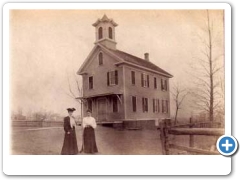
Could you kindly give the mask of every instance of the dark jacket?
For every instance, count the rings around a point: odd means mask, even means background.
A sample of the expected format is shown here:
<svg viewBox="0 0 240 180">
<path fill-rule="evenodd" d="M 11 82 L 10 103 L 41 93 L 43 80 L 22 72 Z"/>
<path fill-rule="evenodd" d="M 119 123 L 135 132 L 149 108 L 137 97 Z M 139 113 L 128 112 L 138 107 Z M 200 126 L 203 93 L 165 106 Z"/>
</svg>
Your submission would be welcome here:
<svg viewBox="0 0 240 180">
<path fill-rule="evenodd" d="M 75 127 L 71 128 L 70 121 L 70 117 L 68 116 L 64 118 L 64 130 L 65 132 L 64 141 L 61 153 L 63 155 L 71 155 L 76 154 L 78 153 L 78 149 L 76 136 Z"/>
</svg>

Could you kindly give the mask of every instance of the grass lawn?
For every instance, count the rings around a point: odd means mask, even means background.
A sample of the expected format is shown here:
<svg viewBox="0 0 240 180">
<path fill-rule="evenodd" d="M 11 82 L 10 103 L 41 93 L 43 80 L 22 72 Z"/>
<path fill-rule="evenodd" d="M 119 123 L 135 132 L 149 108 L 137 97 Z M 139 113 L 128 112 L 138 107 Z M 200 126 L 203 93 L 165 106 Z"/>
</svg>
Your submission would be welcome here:
<svg viewBox="0 0 240 180">
<path fill-rule="evenodd" d="M 96 139 L 99 152 L 98 154 L 103 155 L 132 155 L 143 154 L 156 155 L 161 154 L 161 145 L 159 136 L 159 132 L 156 130 L 124 130 L 120 131 L 109 127 L 98 126 L 95 132 L 96 134 Z M 45 129 L 29 128 L 14 128 L 12 131 L 12 150 L 11 154 L 42 155 L 59 155 L 61 151 L 62 146 L 64 137 L 64 132 L 62 127 L 50 127 Z M 81 134 L 82 136 L 82 131 L 81 127 L 77 127 L 76 131 L 79 150 L 81 149 L 82 141 Z"/>
<path fill-rule="evenodd" d="M 159 134 L 159 130 L 118 130 L 108 127 L 98 126 L 95 132 L 96 134 L 96 139 L 99 152 L 98 155 L 161 155 L 161 143 Z M 59 155 L 63 144 L 64 132 L 62 127 L 48 127 L 46 128 L 13 128 L 11 136 L 12 136 L 12 150 L 11 154 L 16 155 Z M 199 136 L 195 136 L 194 139 L 195 147 L 206 149 L 210 149 L 211 145 L 215 144 L 216 139 L 215 137 Z M 169 138 L 179 145 L 189 146 L 189 136 L 173 136 Z M 79 151 L 81 149 L 82 141 L 82 131 L 81 127 L 77 127 L 76 131 Z M 179 153 L 173 150 L 171 154 L 177 154 Z"/>
</svg>

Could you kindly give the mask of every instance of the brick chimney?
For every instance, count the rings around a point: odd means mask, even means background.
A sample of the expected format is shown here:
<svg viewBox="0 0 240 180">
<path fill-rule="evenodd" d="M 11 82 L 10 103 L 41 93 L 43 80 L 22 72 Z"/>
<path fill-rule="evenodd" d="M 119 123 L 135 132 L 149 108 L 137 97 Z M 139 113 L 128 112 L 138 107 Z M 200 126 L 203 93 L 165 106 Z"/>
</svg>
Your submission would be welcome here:
<svg viewBox="0 0 240 180">
<path fill-rule="evenodd" d="M 149 61 L 149 53 L 145 53 L 144 55 L 144 59 L 147 61 Z"/>
</svg>

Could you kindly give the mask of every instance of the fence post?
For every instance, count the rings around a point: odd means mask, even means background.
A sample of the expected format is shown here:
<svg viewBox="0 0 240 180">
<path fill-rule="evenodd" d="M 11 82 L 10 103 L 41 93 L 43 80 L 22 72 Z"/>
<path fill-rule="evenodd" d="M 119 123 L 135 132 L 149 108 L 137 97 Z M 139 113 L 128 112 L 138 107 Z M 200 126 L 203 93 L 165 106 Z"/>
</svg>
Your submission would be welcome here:
<svg viewBox="0 0 240 180">
<path fill-rule="evenodd" d="M 166 151 L 165 142 L 166 141 L 165 138 L 166 140 L 165 133 L 165 129 L 164 124 L 165 126 L 164 121 L 162 121 L 159 123 L 160 127 L 160 138 L 161 142 L 162 150 L 163 155 L 166 155 Z"/>
<path fill-rule="evenodd" d="M 163 155 L 169 155 L 169 141 L 168 130 L 171 124 L 171 119 L 163 119 L 160 123 L 160 136 L 161 140 L 162 150 Z"/>
<path fill-rule="evenodd" d="M 165 151 L 166 155 L 169 155 L 169 138 L 168 131 L 171 125 L 171 119 L 164 119 L 164 125 L 165 139 Z"/>
<path fill-rule="evenodd" d="M 189 145 L 190 147 L 194 147 L 194 135 L 190 135 Z M 190 128 L 194 127 L 193 126 L 192 122 L 193 123 L 192 121 L 192 117 L 190 117 Z"/>
</svg>

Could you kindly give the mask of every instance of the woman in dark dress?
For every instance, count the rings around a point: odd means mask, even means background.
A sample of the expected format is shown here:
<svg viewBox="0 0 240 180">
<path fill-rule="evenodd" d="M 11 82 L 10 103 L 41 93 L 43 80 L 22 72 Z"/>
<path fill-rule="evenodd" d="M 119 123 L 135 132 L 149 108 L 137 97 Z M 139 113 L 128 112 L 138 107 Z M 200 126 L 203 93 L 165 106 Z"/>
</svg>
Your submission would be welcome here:
<svg viewBox="0 0 240 180">
<path fill-rule="evenodd" d="M 91 153 L 91 154 L 99 152 L 96 144 L 95 133 L 95 129 L 97 125 L 96 124 L 96 120 L 91 115 L 91 111 L 89 110 L 87 110 L 87 117 L 84 117 L 82 122 L 83 130 L 83 142 L 82 151 L 86 153 Z"/>
<path fill-rule="evenodd" d="M 73 112 L 77 109 L 73 108 L 67 108 L 69 116 L 65 117 L 64 120 L 64 128 L 65 134 L 64 141 L 61 153 L 61 155 L 73 155 L 78 154 L 78 149 L 76 135 L 75 129 L 76 125 L 75 118 L 72 116 Z"/>
</svg>

